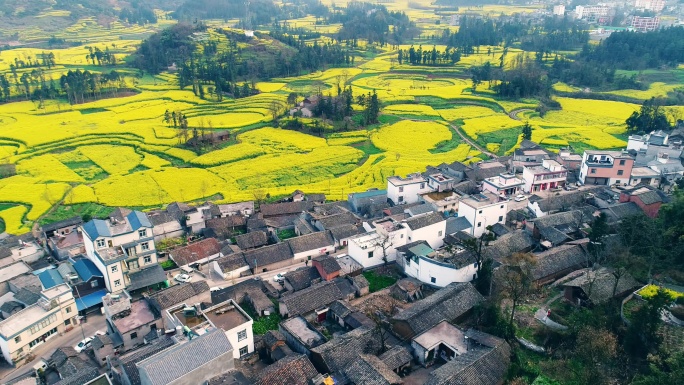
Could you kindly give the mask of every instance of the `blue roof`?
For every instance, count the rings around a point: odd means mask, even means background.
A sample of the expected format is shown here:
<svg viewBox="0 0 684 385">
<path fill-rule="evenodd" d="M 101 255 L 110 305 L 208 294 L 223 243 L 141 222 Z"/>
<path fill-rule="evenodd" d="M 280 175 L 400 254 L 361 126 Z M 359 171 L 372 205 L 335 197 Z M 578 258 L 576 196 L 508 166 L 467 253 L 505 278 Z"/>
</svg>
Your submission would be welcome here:
<svg viewBox="0 0 684 385">
<path fill-rule="evenodd" d="M 78 311 L 81 311 L 91 307 L 102 303 L 102 299 L 107 293 L 107 289 L 102 289 L 102 290 L 95 292 L 79 298 L 75 299 Z"/>
<path fill-rule="evenodd" d="M 62 276 L 59 273 L 57 269 L 48 269 L 38 275 L 42 285 L 43 285 L 44 289 L 48 289 L 58 285 L 64 283 Z"/>
<path fill-rule="evenodd" d="M 153 227 L 146 214 L 136 210 L 131 212 L 127 217 L 128 220 L 133 230 L 136 230 L 142 227 Z"/>
<path fill-rule="evenodd" d="M 73 263 L 73 266 L 81 280 L 85 281 L 85 282 L 89 281 L 93 277 L 103 277 L 103 275 L 91 260 L 85 259 L 80 259 Z"/>
<path fill-rule="evenodd" d="M 352 193 L 353 198 L 356 199 L 371 197 L 372 197 L 380 195 L 385 195 L 387 194 L 387 190 L 370 190 L 372 191 L 368 191 L 359 193 Z"/>
<path fill-rule="evenodd" d="M 82 226 L 85 232 L 92 241 L 101 236 L 107 237 L 111 237 L 112 235 L 107 221 L 99 219 L 93 219 Z M 126 216 L 126 217 L 131 227 L 131 231 L 134 231 L 142 227 L 153 227 L 146 214 L 139 211 L 133 211 Z"/>
<path fill-rule="evenodd" d="M 97 238 L 101 236 L 111 236 L 107 222 L 103 220 L 99 219 L 92 219 L 92 220 L 83 225 L 83 229 L 91 240 L 95 240 Z"/>
</svg>

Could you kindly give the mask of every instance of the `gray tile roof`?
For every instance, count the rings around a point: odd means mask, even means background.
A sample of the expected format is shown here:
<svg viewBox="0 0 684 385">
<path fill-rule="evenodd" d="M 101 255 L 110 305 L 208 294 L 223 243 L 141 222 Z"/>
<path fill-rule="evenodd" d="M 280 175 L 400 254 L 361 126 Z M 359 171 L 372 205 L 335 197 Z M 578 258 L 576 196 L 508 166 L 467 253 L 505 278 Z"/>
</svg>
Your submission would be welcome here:
<svg viewBox="0 0 684 385">
<path fill-rule="evenodd" d="M 165 385 L 184 376 L 192 371 L 197 370 L 210 361 L 232 351 L 233 349 L 225 333 L 222 329 L 215 329 L 184 344 L 179 344 L 169 348 L 160 353 L 146 359 L 136 364 L 140 371 L 146 373 L 152 385 Z"/>
<path fill-rule="evenodd" d="M 359 219 L 354 215 L 350 212 L 343 212 L 341 213 L 335 214 L 318 218 L 315 219 L 324 229 L 328 230 L 338 226 L 347 225 L 353 225 L 358 223 Z"/>
<path fill-rule="evenodd" d="M 156 264 L 151 266 L 129 274 L 129 277 L 131 281 L 130 285 L 127 288 L 128 291 L 133 291 L 166 281 L 167 277 L 163 269 L 160 264 Z"/>
<path fill-rule="evenodd" d="M 484 253 L 486 257 L 497 259 L 504 258 L 517 252 L 523 252 L 531 250 L 536 243 L 531 234 L 524 230 L 518 230 L 504 235 L 492 242 L 484 248 Z"/>
<path fill-rule="evenodd" d="M 373 327 L 364 326 L 353 330 L 343 335 L 336 337 L 330 341 L 311 350 L 313 354 L 320 355 L 323 364 L 329 373 L 338 373 L 359 357 L 362 354 L 377 354 L 381 346 L 377 333 Z"/>
<path fill-rule="evenodd" d="M 5 313 L 11 314 L 16 310 L 20 310 L 24 308 L 24 305 L 16 301 L 10 301 L 12 300 L 5 302 L 0 306 L 0 311 L 4 312 Z"/>
<path fill-rule="evenodd" d="M 445 220 L 441 213 L 434 212 L 410 218 L 405 221 L 406 225 L 412 230 L 416 230 L 441 222 Z"/>
<path fill-rule="evenodd" d="M 316 268 L 312 267 L 305 267 L 284 274 L 284 277 L 293 288 L 294 291 L 302 290 L 311 286 L 313 281 L 320 281 L 321 277 Z"/>
<path fill-rule="evenodd" d="M 465 353 L 456 357 L 439 368 L 430 373 L 426 385 L 497 385 L 503 382 L 509 366 L 511 350 L 509 345 L 504 340 L 496 339 L 499 341 L 493 346 L 481 345 L 476 343 Z"/>
<path fill-rule="evenodd" d="M 194 282 L 177 285 L 171 287 L 153 294 L 150 298 L 151 303 L 155 305 L 160 311 L 180 303 L 188 299 L 204 292 L 209 291 L 209 287 L 206 281 L 200 281 L 198 282 Z"/>
<path fill-rule="evenodd" d="M 363 275 L 359 274 L 360 275 L 355 276 L 352 278 L 356 287 L 360 289 L 364 288 L 369 287 L 369 283 L 368 281 Z"/>
<path fill-rule="evenodd" d="M 562 243 L 571 239 L 566 233 L 553 227 L 540 227 L 539 230 L 542 239 L 551 242 L 554 246 Z"/>
<path fill-rule="evenodd" d="M 613 297 L 613 289 L 615 288 L 615 295 L 620 295 L 640 285 L 631 275 L 627 274 L 621 276 L 616 289 L 615 287 L 616 277 L 609 268 L 600 268 L 597 270 L 590 270 L 576 278 L 564 284 L 565 287 L 576 287 L 581 288 L 584 292 L 594 304 L 604 303 Z"/>
<path fill-rule="evenodd" d="M 55 222 L 50 223 L 42 226 L 41 228 L 43 232 L 47 232 L 56 230 L 65 227 L 82 225 L 83 221 L 81 216 L 75 216 L 70 218 Z"/>
<path fill-rule="evenodd" d="M 355 385 L 389 385 L 402 383 L 401 378 L 396 374 L 382 361 L 377 357 L 373 355 L 362 355 L 342 371 L 348 379 Z"/>
<path fill-rule="evenodd" d="M 40 298 L 39 294 L 33 291 L 26 288 L 21 288 L 14 296 L 15 300 L 20 302 L 28 306 L 35 304 Z M 40 290 L 40 288 L 36 288 L 36 290 Z"/>
<path fill-rule="evenodd" d="M 105 335 L 96 335 L 93 339 L 91 343 L 91 347 L 92 346 L 94 350 L 98 350 L 105 346 L 105 345 L 109 345 L 112 344 L 112 340 L 109 336 Z"/>
<path fill-rule="evenodd" d="M 285 305 L 288 313 L 290 317 L 307 313 L 319 308 L 325 307 L 335 301 L 344 298 L 344 295 L 337 285 L 334 281 L 324 281 L 307 288 L 284 296 L 279 299 L 281 306 Z"/>
<path fill-rule="evenodd" d="M 352 224 L 343 225 L 332 228 L 330 232 L 334 239 L 338 241 L 360 234 L 364 232 L 363 228 L 356 226 Z"/>
<path fill-rule="evenodd" d="M 286 241 L 290 246 L 291 249 L 294 254 L 315 250 L 316 251 L 323 248 L 334 245 L 334 241 L 329 231 L 322 231 L 289 239 Z"/>
<path fill-rule="evenodd" d="M 235 237 L 236 242 L 239 247 L 244 250 L 264 246 L 268 244 L 268 238 L 265 232 L 261 231 L 254 231 L 245 234 L 239 235 Z"/>
<path fill-rule="evenodd" d="M 342 269 L 341 268 L 335 257 L 326 255 L 325 256 L 321 256 L 313 258 L 313 261 L 320 265 L 323 271 L 327 274 L 338 272 Z"/>
<path fill-rule="evenodd" d="M 270 348 L 274 345 L 279 342 L 285 341 L 285 337 L 284 336 L 280 331 L 276 330 L 269 330 L 263 335 L 262 339 L 265 345 Z"/>
<path fill-rule="evenodd" d="M 636 203 L 632 202 L 625 202 L 627 203 L 622 203 L 602 209 L 601 211 L 607 214 L 609 218 L 615 221 L 620 221 L 631 216 L 642 214 L 643 212 Z"/>
<path fill-rule="evenodd" d="M 284 261 L 293 258 L 293 255 L 288 243 L 279 243 L 274 245 L 266 246 L 260 248 L 247 251 L 243 253 L 244 257 L 250 268 L 259 267 L 267 267 L 268 265 Z"/>
<path fill-rule="evenodd" d="M 178 220 L 168 213 L 163 211 L 158 211 L 160 212 L 149 213 L 148 217 L 150 221 L 153 226 L 156 226 L 168 223 L 174 222 L 178 223 Z"/>
<path fill-rule="evenodd" d="M 417 302 L 409 308 L 398 313 L 392 320 L 393 325 L 396 321 L 406 323 L 412 331 L 413 335 L 407 337 L 412 337 L 421 333 L 435 326 L 444 320 L 451 322 L 464 314 L 485 299 L 477 291 L 471 283 L 452 283 L 434 293 L 430 296 Z"/>
<path fill-rule="evenodd" d="M 302 201 L 300 202 L 291 202 L 268 204 L 263 204 L 260 206 L 260 210 L 264 217 L 275 216 L 298 214 L 302 212 L 309 211 L 313 206 L 313 202 Z"/>
<path fill-rule="evenodd" d="M 342 300 L 338 300 L 333 302 L 333 303 L 329 305 L 329 311 L 333 313 L 342 319 L 353 312 L 354 308 L 346 301 Z"/>
<path fill-rule="evenodd" d="M 585 205 L 585 200 L 589 193 L 595 193 L 603 189 L 600 187 L 593 188 L 571 192 L 560 195 L 542 199 L 537 201 L 537 203 L 542 212 L 547 213 L 568 210 L 575 207 Z"/>
<path fill-rule="evenodd" d="M 535 254 L 536 264 L 532 270 L 532 274 L 535 280 L 550 276 L 571 268 L 578 269 L 582 267 L 586 264 L 586 257 L 584 249 L 579 245 L 562 245 L 551 249 L 544 252 Z"/>
<path fill-rule="evenodd" d="M 426 203 L 422 204 L 420 204 L 406 209 L 406 211 L 408 211 L 411 216 L 416 216 L 418 215 L 430 213 L 435 211 L 434 207 L 430 204 Z"/>
<path fill-rule="evenodd" d="M 399 368 L 404 365 L 409 364 L 412 360 L 412 356 L 410 351 L 406 347 L 402 346 L 396 346 L 380 355 L 379 357 L 390 369 L 395 370 Z"/>
<path fill-rule="evenodd" d="M 72 347 L 60 347 L 52 354 L 51 358 L 62 380 L 55 383 L 61 385 L 81 385 L 97 377 L 99 373 L 96 367 L 89 361 L 82 360 Z"/>
<path fill-rule="evenodd" d="M 265 369 L 261 370 L 258 375 L 255 385 L 309 385 L 311 380 L 319 375 L 307 356 L 302 354 L 297 354 L 285 357 L 270 365 Z"/>
<path fill-rule="evenodd" d="M 175 344 L 176 343 L 170 336 L 163 336 L 155 341 L 131 352 L 120 358 L 120 363 L 128 378 L 132 385 L 141 385 L 139 370 L 135 364 L 162 351 Z"/>
<path fill-rule="evenodd" d="M 222 257 L 216 260 L 220 268 L 224 273 L 236 270 L 246 266 L 248 266 L 242 253 L 237 253 L 239 254 L 234 254 Z"/>
<path fill-rule="evenodd" d="M 446 221 L 446 234 L 453 234 L 467 229 L 472 227 L 472 225 L 467 218 L 463 217 L 449 217 Z"/>
<path fill-rule="evenodd" d="M 498 222 L 493 225 L 492 224 L 492 229 L 491 231 L 498 237 L 502 236 L 510 232 L 505 226 Z"/>
<path fill-rule="evenodd" d="M 593 209 L 587 208 L 583 209 L 557 213 L 544 216 L 533 220 L 535 227 L 542 227 L 571 225 L 576 227 L 582 223 L 590 223 L 593 219 Z"/>
</svg>

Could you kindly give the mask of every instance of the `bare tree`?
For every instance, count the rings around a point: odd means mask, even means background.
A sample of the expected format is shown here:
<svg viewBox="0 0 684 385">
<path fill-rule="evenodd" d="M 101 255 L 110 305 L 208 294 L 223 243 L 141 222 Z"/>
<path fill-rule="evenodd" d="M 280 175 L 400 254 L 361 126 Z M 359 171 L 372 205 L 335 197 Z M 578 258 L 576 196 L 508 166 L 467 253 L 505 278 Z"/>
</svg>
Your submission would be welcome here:
<svg viewBox="0 0 684 385">
<path fill-rule="evenodd" d="M 527 253 L 517 253 L 504 259 L 502 269 L 503 273 L 497 277 L 500 277 L 498 281 L 501 286 L 501 294 L 510 300 L 512 305 L 509 321 L 510 330 L 513 330 L 513 323 L 516 309 L 520 302 L 529 294 L 533 287 L 532 283 L 533 279 L 532 270 L 536 262 L 533 255 Z"/>
<path fill-rule="evenodd" d="M 399 308 L 398 305 L 399 302 L 394 298 L 388 295 L 382 297 L 382 306 L 378 306 L 374 301 L 370 300 L 365 303 L 362 310 L 367 317 L 374 323 L 374 333 L 379 341 L 380 345 L 379 351 L 376 352 L 377 356 L 383 353 L 387 350 L 387 341 L 389 336 L 389 332 L 387 327 L 389 319 L 396 314 Z"/>
<path fill-rule="evenodd" d="M 369 243 L 376 248 L 381 248 L 383 256 L 382 259 L 385 265 L 388 263 L 388 256 L 387 252 L 393 245 L 394 236 L 389 234 L 382 233 L 376 232 L 377 236 Z"/>
</svg>

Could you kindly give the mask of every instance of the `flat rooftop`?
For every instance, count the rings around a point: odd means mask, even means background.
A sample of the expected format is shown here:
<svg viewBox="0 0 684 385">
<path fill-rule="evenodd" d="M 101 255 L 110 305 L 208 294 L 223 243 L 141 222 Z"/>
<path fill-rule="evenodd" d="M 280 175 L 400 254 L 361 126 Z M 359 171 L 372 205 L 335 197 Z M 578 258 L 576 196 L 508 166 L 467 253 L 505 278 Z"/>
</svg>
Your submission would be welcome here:
<svg viewBox="0 0 684 385">
<path fill-rule="evenodd" d="M 57 311 L 46 311 L 38 304 L 34 304 L 14 314 L 0 323 L 0 334 L 8 338 L 18 333 L 44 318 L 49 314 L 55 313 Z"/>
<path fill-rule="evenodd" d="M 226 301 L 203 311 L 204 315 L 217 327 L 227 331 L 249 322 L 252 320 L 244 314 L 242 310 L 231 301 Z"/>
<path fill-rule="evenodd" d="M 280 325 L 306 345 L 313 347 L 321 344 L 326 341 L 324 336 L 317 331 L 308 327 L 308 324 L 304 318 L 300 317 L 295 317 L 282 322 Z"/>
<path fill-rule="evenodd" d="M 491 193 L 481 192 L 483 193 L 474 194 L 465 196 L 461 199 L 461 203 L 464 203 L 469 206 L 479 208 L 477 207 L 481 207 L 493 205 L 499 203 L 499 197 Z"/>
<path fill-rule="evenodd" d="M 174 316 L 184 325 L 191 329 L 201 325 L 207 323 L 207 318 L 197 309 L 193 306 L 185 305 L 187 306 L 182 306 L 177 310 L 173 311 L 172 314 Z M 186 316 L 184 312 L 184 307 L 192 307 L 195 311 L 195 315 L 190 315 Z"/>
<path fill-rule="evenodd" d="M 30 267 L 25 263 L 20 261 L 16 263 L 0 268 L 0 282 L 5 282 L 10 280 L 18 276 L 26 273 L 30 273 L 32 271 Z"/>
<path fill-rule="evenodd" d="M 436 174 L 431 174 L 428 176 L 438 182 L 444 182 L 453 181 L 454 179 L 448 176 L 441 173 L 434 173 Z"/>
<path fill-rule="evenodd" d="M 156 318 L 154 314 L 151 310 L 146 300 L 142 299 L 131 303 L 131 313 L 127 316 L 113 321 L 118 331 L 123 334 L 149 323 L 155 320 Z"/>
<path fill-rule="evenodd" d="M 427 182 L 426 178 L 419 174 L 411 174 L 404 178 L 397 176 L 393 176 L 388 178 L 388 182 L 395 186 L 401 186 L 411 184 L 419 183 L 423 183 Z"/>
<path fill-rule="evenodd" d="M 631 174 L 632 176 L 651 177 L 656 177 L 660 176 L 660 173 L 651 169 L 647 167 L 634 167 L 632 170 Z"/>
</svg>

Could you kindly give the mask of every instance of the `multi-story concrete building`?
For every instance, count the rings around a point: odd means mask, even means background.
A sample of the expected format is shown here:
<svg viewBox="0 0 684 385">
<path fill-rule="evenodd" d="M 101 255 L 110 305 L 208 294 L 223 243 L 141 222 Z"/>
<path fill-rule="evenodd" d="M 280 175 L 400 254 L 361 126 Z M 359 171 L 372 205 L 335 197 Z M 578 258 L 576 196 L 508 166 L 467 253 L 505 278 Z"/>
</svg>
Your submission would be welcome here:
<svg viewBox="0 0 684 385">
<path fill-rule="evenodd" d="M 599 21 L 606 18 L 610 15 L 611 8 L 607 6 L 593 5 L 577 5 L 574 12 L 577 19 L 581 19 L 591 21 Z"/>
<path fill-rule="evenodd" d="M 584 152 L 580 170 L 579 179 L 580 183 L 587 185 L 612 185 L 617 183 L 622 184 L 628 184 L 634 164 L 635 158 L 626 151 L 588 150 Z"/>
<path fill-rule="evenodd" d="M 120 215 L 112 215 L 107 220 L 94 219 L 83 225 L 81 229 L 87 258 L 91 260 L 103 274 L 107 288 L 111 292 L 118 292 L 125 289 L 131 291 L 158 284 L 166 280 L 166 275 L 158 264 L 153 231 L 153 226 L 145 214 L 139 211 L 132 211 L 127 213 L 123 210 L 116 210 Z"/>
<path fill-rule="evenodd" d="M 638 31 L 642 32 L 653 31 L 657 29 L 660 25 L 660 20 L 659 16 L 652 17 L 632 16 L 631 23 L 631 27 Z"/>
<path fill-rule="evenodd" d="M 545 159 L 541 166 L 525 167 L 523 171 L 523 175 L 524 185 L 523 190 L 528 193 L 532 192 L 543 191 L 550 189 L 559 188 L 565 184 L 567 177 L 567 169 L 555 160 Z"/>
<path fill-rule="evenodd" d="M 405 179 L 398 176 L 393 176 L 388 178 L 387 187 L 387 198 L 391 200 L 395 205 L 404 204 L 412 204 L 420 201 L 420 195 L 431 191 L 427 178 L 418 173 L 413 174 L 409 174 Z"/>
<path fill-rule="evenodd" d="M 472 225 L 470 235 L 477 237 L 481 236 L 485 231 L 487 227 L 499 223 L 504 224 L 507 211 L 507 200 L 501 198 L 489 192 L 484 192 L 480 194 L 470 195 L 462 198 L 459 205 L 458 216 L 466 218 Z"/>
<path fill-rule="evenodd" d="M 665 0 L 635 0 L 635 8 L 639 9 L 652 11 L 659 12 L 663 10 L 665 6 Z"/>
<path fill-rule="evenodd" d="M 0 349 L 6 362 L 15 365 L 24 361 L 33 349 L 76 324 L 77 309 L 71 289 L 67 284 L 61 284 L 41 292 L 38 301 L 0 322 Z"/>
<path fill-rule="evenodd" d="M 497 176 L 488 178 L 483 181 L 482 190 L 490 192 L 497 195 L 506 196 L 516 195 L 523 187 L 524 181 L 512 174 L 500 174 Z"/>
<path fill-rule="evenodd" d="M 566 8 L 564 4 L 557 4 L 559 5 L 554 5 L 553 10 L 553 15 L 556 16 L 564 16 Z"/>
</svg>

